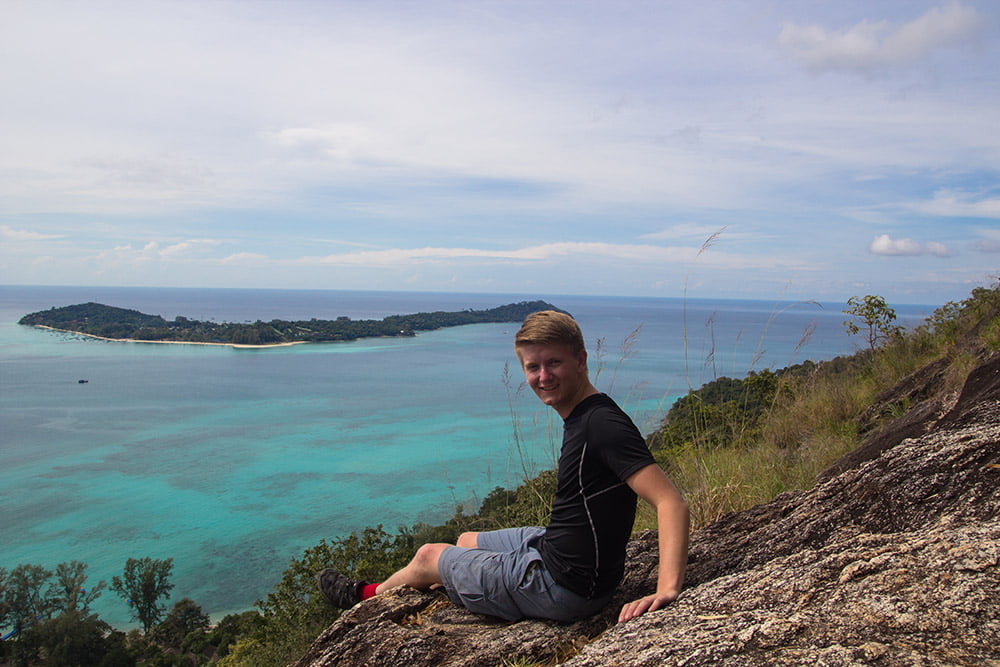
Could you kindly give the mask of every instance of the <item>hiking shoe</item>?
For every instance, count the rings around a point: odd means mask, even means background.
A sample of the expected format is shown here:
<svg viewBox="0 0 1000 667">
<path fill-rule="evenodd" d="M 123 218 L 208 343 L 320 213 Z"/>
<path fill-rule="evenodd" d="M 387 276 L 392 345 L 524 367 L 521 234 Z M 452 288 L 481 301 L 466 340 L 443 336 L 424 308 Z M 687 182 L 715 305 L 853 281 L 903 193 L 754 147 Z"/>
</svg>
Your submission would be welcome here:
<svg viewBox="0 0 1000 667">
<path fill-rule="evenodd" d="M 317 580 L 320 590 L 327 601 L 337 608 L 344 609 L 349 609 L 360 602 L 360 590 L 368 582 L 353 580 L 333 569 L 324 569 L 317 576 Z"/>
</svg>

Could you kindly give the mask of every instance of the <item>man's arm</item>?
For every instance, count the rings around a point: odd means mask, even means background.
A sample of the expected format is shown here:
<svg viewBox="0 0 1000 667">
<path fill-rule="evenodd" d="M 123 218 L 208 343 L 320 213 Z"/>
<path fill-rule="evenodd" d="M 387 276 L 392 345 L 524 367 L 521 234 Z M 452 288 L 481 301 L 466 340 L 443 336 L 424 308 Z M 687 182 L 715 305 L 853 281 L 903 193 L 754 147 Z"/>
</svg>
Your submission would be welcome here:
<svg viewBox="0 0 1000 667">
<path fill-rule="evenodd" d="M 630 620 L 646 612 L 659 609 L 674 600 L 682 589 L 686 569 L 688 548 L 689 514 L 686 502 L 673 484 L 656 464 L 650 464 L 630 476 L 626 481 L 636 494 L 655 508 L 657 514 L 659 557 L 658 580 L 656 593 L 624 605 L 619 616 L 619 622 Z"/>
</svg>

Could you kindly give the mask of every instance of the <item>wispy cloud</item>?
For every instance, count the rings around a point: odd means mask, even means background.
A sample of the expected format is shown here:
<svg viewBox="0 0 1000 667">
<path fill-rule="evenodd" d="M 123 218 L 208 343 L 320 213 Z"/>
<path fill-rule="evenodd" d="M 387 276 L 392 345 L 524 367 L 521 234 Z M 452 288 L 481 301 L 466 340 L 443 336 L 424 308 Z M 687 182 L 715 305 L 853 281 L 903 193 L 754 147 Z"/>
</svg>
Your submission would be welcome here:
<svg viewBox="0 0 1000 667">
<path fill-rule="evenodd" d="M 690 261 L 694 256 L 695 251 L 689 248 L 669 248 L 646 245 L 570 242 L 537 245 L 509 250 L 500 250 L 452 247 L 427 247 L 407 249 L 403 248 L 345 253 L 316 257 L 308 257 L 296 261 L 304 263 L 377 266 L 382 265 L 397 266 L 402 263 L 433 262 L 459 259 L 494 260 L 535 263 L 570 257 L 579 257 L 581 261 L 596 257 L 645 262 L 660 261 Z"/>
<path fill-rule="evenodd" d="M 671 225 L 663 230 L 642 235 L 641 238 L 650 240 L 683 241 L 703 242 L 720 231 L 720 226 L 688 222 Z M 731 237 L 727 229 L 726 238 Z M 740 232 L 736 232 L 737 237 Z"/>
<path fill-rule="evenodd" d="M 271 134 L 273 141 L 281 147 L 298 152 L 303 156 L 324 159 L 332 159 L 344 163 L 361 162 L 375 157 L 374 147 L 376 143 L 374 135 L 371 129 L 363 125 L 343 123 L 321 128 L 305 127 L 286 128 Z"/>
<path fill-rule="evenodd" d="M 163 248 L 159 252 L 161 256 L 166 257 L 187 256 L 208 251 L 220 245 L 223 242 L 213 239 L 193 239 L 171 244 Z"/>
<path fill-rule="evenodd" d="M 163 243 L 156 241 L 150 241 L 140 246 L 128 243 L 115 246 L 109 250 L 100 251 L 96 259 L 103 261 L 115 261 L 138 262 L 159 261 L 163 260 L 170 261 L 209 257 L 213 249 L 223 244 L 221 241 L 210 239 L 194 239 L 178 242 Z"/>
<path fill-rule="evenodd" d="M 219 260 L 219 263 L 226 265 L 241 265 L 258 266 L 269 261 L 269 259 L 266 255 L 258 253 L 242 252 L 227 256 Z"/>
<path fill-rule="evenodd" d="M 53 234 L 47 234 L 21 229 L 13 228 L 7 225 L 0 225 L 0 237 L 12 241 L 42 241 L 63 238 L 63 235 Z"/>
<path fill-rule="evenodd" d="M 829 29 L 819 25 L 785 24 L 779 36 L 779 44 L 788 50 L 809 69 L 816 71 L 834 70 L 869 72 L 889 66 L 913 63 L 926 58 L 933 50 L 957 44 L 974 36 L 983 27 L 984 17 L 973 7 L 952 2 L 942 7 L 935 7 L 913 20 L 895 25 L 886 20 L 876 21 L 865 20 L 844 29 Z"/>
<path fill-rule="evenodd" d="M 949 217 L 986 218 L 1000 218 L 1000 197 L 987 195 L 979 193 L 944 189 L 935 193 L 932 200 L 913 204 L 914 209 L 923 213 L 931 215 Z"/>
<path fill-rule="evenodd" d="M 510 249 L 490 249 L 459 247 L 438 247 L 398 248 L 304 257 L 288 262 L 305 265 L 332 265 L 377 267 L 381 266 L 392 267 L 463 260 L 483 263 L 530 264 L 552 265 L 567 268 L 576 265 L 586 266 L 594 262 L 613 262 L 622 267 L 653 266 L 685 266 L 696 259 L 704 266 L 720 266 L 728 269 L 747 268 L 767 268 L 795 265 L 796 261 L 776 256 L 764 257 L 749 254 L 741 255 L 714 249 L 700 259 L 701 251 L 698 246 L 660 246 L 645 244 L 619 244 L 603 242 L 560 242 L 526 246 Z"/>
</svg>

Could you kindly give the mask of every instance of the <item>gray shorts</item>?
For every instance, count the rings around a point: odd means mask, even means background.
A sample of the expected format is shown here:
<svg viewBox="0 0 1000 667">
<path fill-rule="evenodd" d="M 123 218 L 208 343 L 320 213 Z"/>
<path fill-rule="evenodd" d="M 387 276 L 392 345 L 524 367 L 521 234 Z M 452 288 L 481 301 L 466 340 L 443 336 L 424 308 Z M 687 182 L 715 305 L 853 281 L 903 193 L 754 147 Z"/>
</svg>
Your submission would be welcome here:
<svg viewBox="0 0 1000 667">
<path fill-rule="evenodd" d="M 527 527 L 506 529 L 479 533 L 476 550 L 450 546 L 442 552 L 438 562 L 438 568 L 450 600 L 474 612 L 498 617 L 511 621 L 527 617 L 566 621 L 571 621 L 595 614 L 607 604 L 611 596 L 594 599 L 587 599 L 556 583 L 542 562 L 540 554 L 533 546 L 544 533 L 544 527 Z"/>
</svg>

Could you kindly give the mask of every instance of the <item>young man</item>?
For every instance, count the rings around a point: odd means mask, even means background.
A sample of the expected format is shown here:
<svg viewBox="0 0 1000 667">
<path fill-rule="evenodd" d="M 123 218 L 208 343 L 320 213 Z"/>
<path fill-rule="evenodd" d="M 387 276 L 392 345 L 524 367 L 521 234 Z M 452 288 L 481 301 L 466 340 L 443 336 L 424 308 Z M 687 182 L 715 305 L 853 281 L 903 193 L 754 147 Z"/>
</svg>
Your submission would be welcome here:
<svg viewBox="0 0 1000 667">
<path fill-rule="evenodd" d="M 403 584 L 422 589 L 442 584 L 452 601 L 475 612 L 512 620 L 528 617 L 570 621 L 595 614 L 608 603 L 624 573 L 625 546 L 633 527 L 637 495 L 656 509 L 659 532 L 659 563 L 657 592 L 622 606 L 619 622 L 662 607 L 675 599 L 682 588 L 686 568 L 689 518 L 686 502 L 655 462 L 633 422 L 609 397 L 597 391 L 588 378 L 587 355 L 579 326 L 570 316 L 550 310 L 529 315 L 515 337 L 515 349 L 529 386 L 543 403 L 553 408 L 564 421 L 564 435 L 557 475 L 557 489 L 548 526 L 463 533 L 455 544 L 424 544 L 409 564 L 378 585 L 355 581 L 330 569 L 318 575 L 319 588 L 330 602 L 342 609 Z"/>
</svg>

